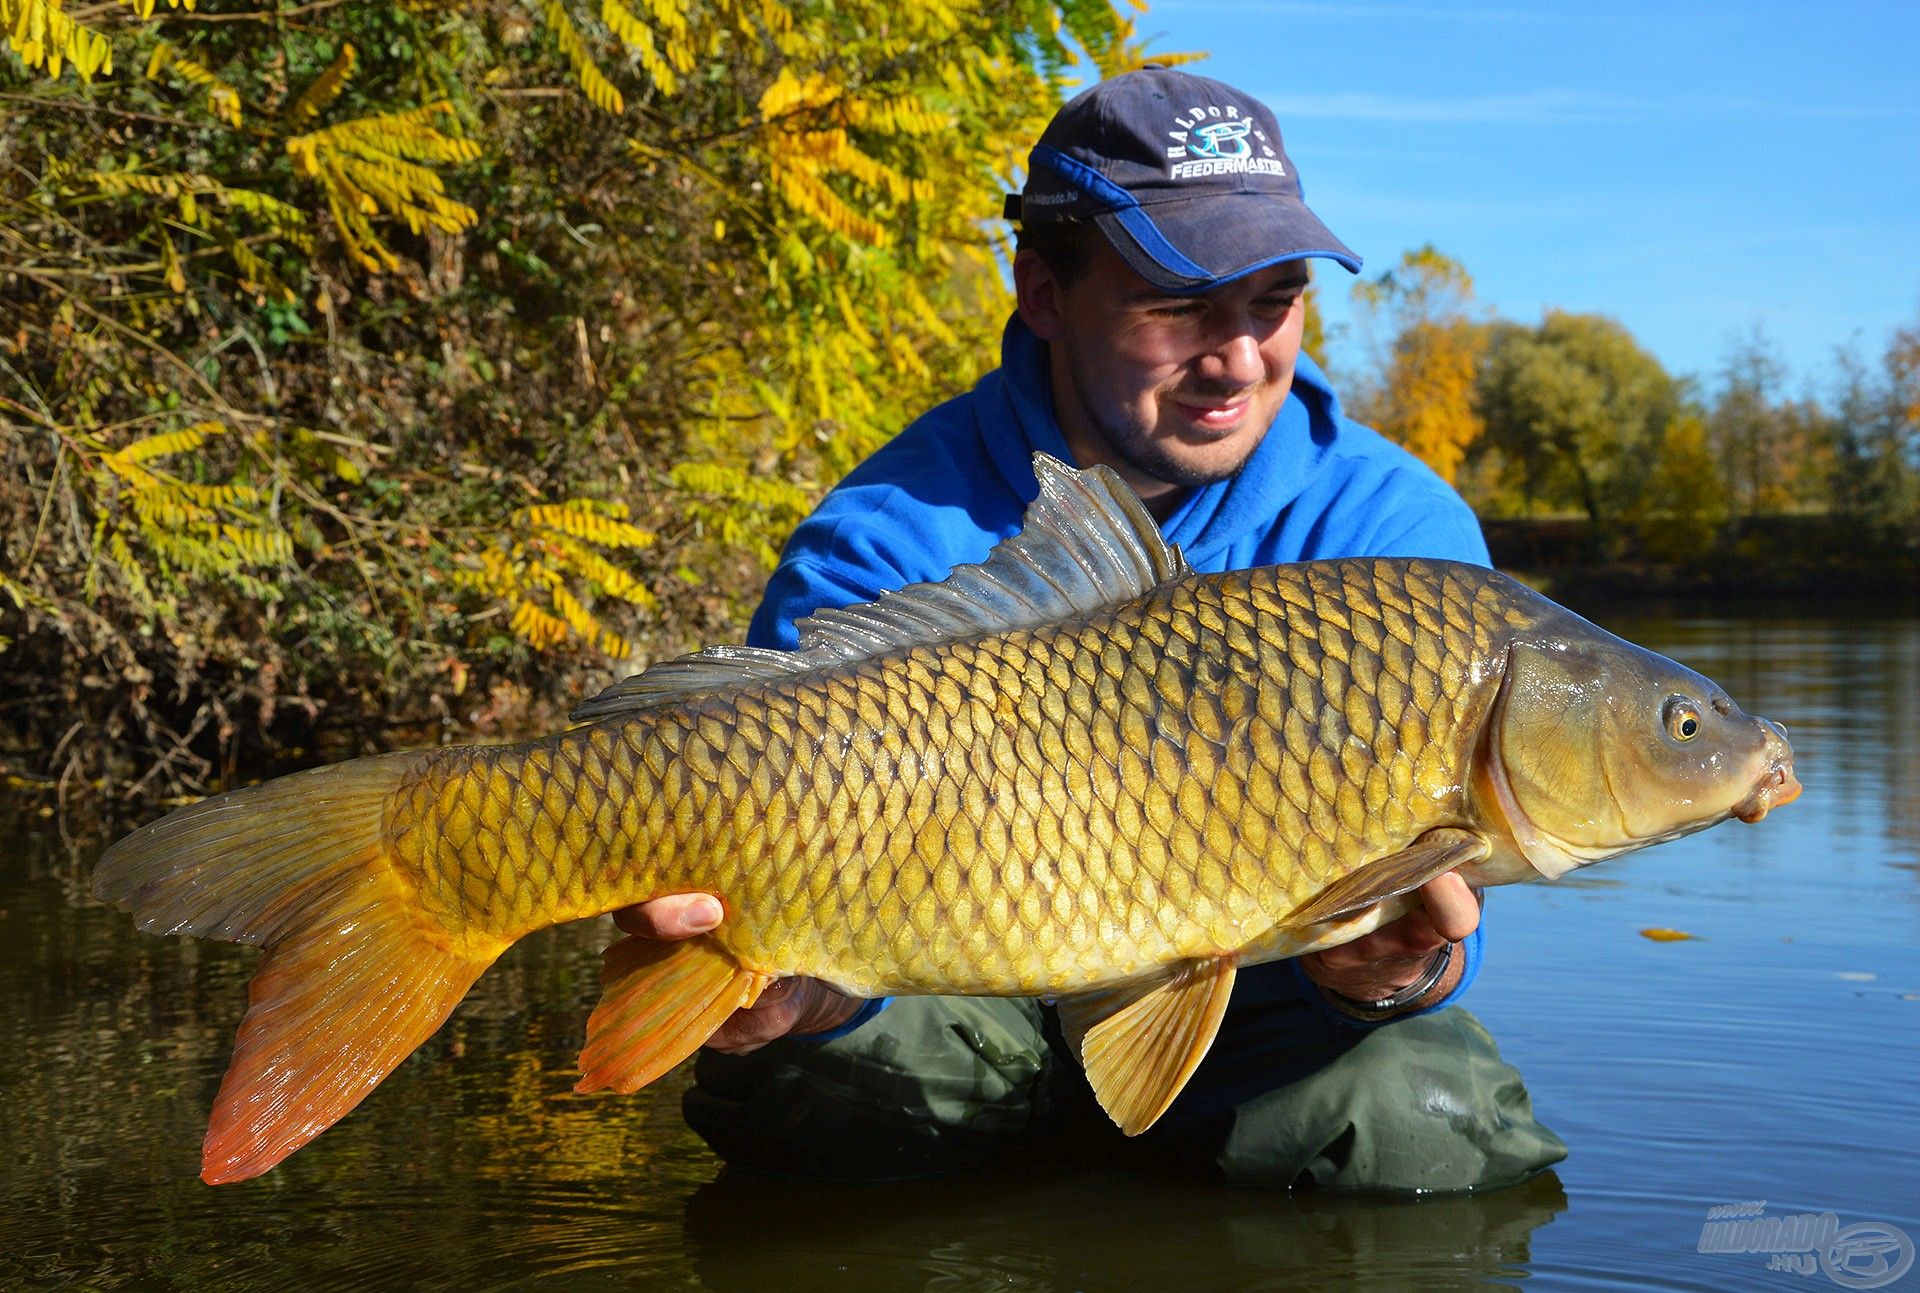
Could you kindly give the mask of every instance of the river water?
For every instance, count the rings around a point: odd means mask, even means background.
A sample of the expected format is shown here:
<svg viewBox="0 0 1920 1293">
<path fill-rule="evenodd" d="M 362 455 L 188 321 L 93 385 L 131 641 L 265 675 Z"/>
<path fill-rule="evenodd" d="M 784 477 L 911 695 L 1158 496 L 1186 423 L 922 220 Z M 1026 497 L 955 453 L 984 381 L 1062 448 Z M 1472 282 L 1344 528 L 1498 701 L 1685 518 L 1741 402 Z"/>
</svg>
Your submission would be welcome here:
<svg viewBox="0 0 1920 1293">
<path fill-rule="evenodd" d="M 728 1176 L 679 1121 L 680 1072 L 632 1098 L 570 1094 L 606 921 L 546 931 L 508 952 L 439 1035 L 336 1128 L 260 1180 L 211 1190 L 196 1179 L 200 1135 L 244 1004 L 251 949 L 148 937 L 85 895 L 95 843 L 69 844 L 29 809 L 0 828 L 0 1288 L 814 1289 L 1436 1289 L 1532 1283 L 1551 1288 L 1864 1288 L 1920 1240 L 1920 624 L 1908 617 L 1614 616 L 1608 626 L 1696 667 L 1792 732 L 1805 797 L 1756 826 L 1730 825 L 1579 874 L 1489 895 L 1487 963 L 1468 1000 L 1527 1079 L 1538 1113 L 1572 1148 L 1561 1167 L 1518 1188 L 1458 1198 L 1294 1196 L 1059 1167 L 874 1188 L 829 1187 Z M 1755 1252 L 1700 1252 L 1710 1210 L 1730 1204 L 1769 1218 L 1832 1213 L 1843 1236 L 1836 1269 Z M 1643 928 L 1678 929 L 1692 938 L 1654 942 Z M 1919 1268 L 1882 1287 L 1920 1288 Z"/>
</svg>

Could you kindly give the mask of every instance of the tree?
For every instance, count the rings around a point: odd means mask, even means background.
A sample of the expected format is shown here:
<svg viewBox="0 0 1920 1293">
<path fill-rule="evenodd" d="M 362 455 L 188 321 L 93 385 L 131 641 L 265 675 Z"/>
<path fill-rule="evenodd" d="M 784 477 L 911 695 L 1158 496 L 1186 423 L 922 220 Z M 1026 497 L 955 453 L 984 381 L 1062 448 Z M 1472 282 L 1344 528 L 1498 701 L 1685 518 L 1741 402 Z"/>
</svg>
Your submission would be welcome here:
<svg viewBox="0 0 1920 1293">
<path fill-rule="evenodd" d="M 1794 418 L 1778 395 L 1786 367 L 1762 328 L 1756 326 L 1747 336 L 1731 342 L 1720 373 L 1720 386 L 1707 420 L 1709 438 L 1736 513 L 1742 516 L 1779 508 L 1789 500 L 1798 463 Z"/>
<path fill-rule="evenodd" d="M 1731 511 L 1726 493 L 1721 487 L 1704 420 L 1695 412 L 1682 412 L 1664 427 L 1642 494 L 1632 502 L 1630 510 L 1643 551 L 1654 560 L 1675 563 L 1694 562 L 1707 554 L 1728 520 Z"/>
<path fill-rule="evenodd" d="M 1834 411 L 1830 419 L 1830 471 L 1827 489 L 1831 507 L 1843 516 L 1884 535 L 1909 541 L 1920 522 L 1920 389 L 1916 389 L 1916 370 L 1920 370 L 1920 329 L 1896 330 L 1883 352 L 1878 372 L 1852 348 L 1837 352 L 1838 383 Z"/>
<path fill-rule="evenodd" d="M 1549 310 L 1538 326 L 1506 325 L 1493 330 L 1477 393 L 1488 446 L 1500 453 L 1530 506 L 1578 507 L 1602 534 L 1616 527 L 1645 488 L 1646 478 L 1669 426 L 1683 409 L 1682 388 L 1618 322 L 1602 316 Z"/>
<path fill-rule="evenodd" d="M 1451 483 L 1469 449 L 1484 429 L 1472 399 L 1476 371 L 1485 343 L 1485 329 L 1471 317 L 1472 282 L 1463 265 L 1428 244 L 1404 254 L 1396 267 L 1372 281 L 1358 283 L 1353 290 L 1370 332 L 1384 319 L 1391 328 L 1391 340 L 1376 366 L 1383 374 L 1376 384 L 1362 389 L 1355 405 L 1358 415 L 1420 458 Z"/>
</svg>

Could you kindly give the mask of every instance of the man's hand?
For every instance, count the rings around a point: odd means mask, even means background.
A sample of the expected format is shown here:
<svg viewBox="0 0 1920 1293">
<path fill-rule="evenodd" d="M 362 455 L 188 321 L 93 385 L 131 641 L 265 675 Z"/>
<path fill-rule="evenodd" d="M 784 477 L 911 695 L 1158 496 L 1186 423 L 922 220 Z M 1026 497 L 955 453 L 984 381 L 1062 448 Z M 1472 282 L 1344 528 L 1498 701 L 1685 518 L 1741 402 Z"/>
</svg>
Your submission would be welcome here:
<svg viewBox="0 0 1920 1293">
<path fill-rule="evenodd" d="M 1461 942 L 1479 926 L 1480 902 L 1478 894 L 1457 874 L 1449 873 L 1432 880 L 1418 891 L 1423 905 L 1351 942 L 1298 958 L 1302 969 L 1318 987 L 1358 1001 L 1380 1001 L 1417 982 L 1431 964 L 1433 953 L 1445 944 Z M 1438 1000 L 1458 985 L 1465 960 L 1456 956 L 1442 980 L 1429 995 L 1429 1000 Z"/>
<path fill-rule="evenodd" d="M 752 1008 L 735 1011 L 705 1044 L 709 1047 L 729 1054 L 745 1054 L 790 1033 L 812 1034 L 836 1028 L 852 1017 L 863 1003 L 818 981 L 806 978 L 788 978 L 771 983 Z M 696 892 L 667 896 L 614 912 L 615 925 L 628 934 L 664 940 L 684 939 L 709 932 L 720 924 L 725 913 L 719 899 L 709 894 Z"/>
</svg>

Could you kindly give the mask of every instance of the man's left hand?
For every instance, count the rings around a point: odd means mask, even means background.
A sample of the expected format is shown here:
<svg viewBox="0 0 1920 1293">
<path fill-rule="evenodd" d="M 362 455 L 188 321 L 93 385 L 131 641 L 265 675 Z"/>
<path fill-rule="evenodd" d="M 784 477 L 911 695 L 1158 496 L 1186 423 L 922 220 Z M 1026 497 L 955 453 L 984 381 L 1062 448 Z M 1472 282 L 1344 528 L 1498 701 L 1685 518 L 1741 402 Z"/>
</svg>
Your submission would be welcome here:
<svg viewBox="0 0 1920 1293">
<path fill-rule="evenodd" d="M 1476 891 L 1457 875 L 1450 872 L 1429 882 L 1419 890 L 1421 906 L 1349 943 L 1299 957 L 1301 968 L 1318 987 L 1357 1001 L 1383 1000 L 1417 982 L 1431 965 L 1433 954 L 1443 945 L 1460 942 L 1474 932 L 1480 921 L 1480 901 Z M 1428 996 L 1429 1001 L 1440 999 L 1458 985 L 1465 961 L 1457 955 L 1442 980 Z"/>
</svg>

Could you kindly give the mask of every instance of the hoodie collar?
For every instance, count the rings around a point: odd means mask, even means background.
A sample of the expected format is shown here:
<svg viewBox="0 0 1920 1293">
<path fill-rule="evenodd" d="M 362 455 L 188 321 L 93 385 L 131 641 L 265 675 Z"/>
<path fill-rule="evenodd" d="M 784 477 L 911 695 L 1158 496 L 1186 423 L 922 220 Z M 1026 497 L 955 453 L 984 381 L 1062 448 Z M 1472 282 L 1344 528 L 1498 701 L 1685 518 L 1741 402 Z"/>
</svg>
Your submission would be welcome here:
<svg viewBox="0 0 1920 1293">
<path fill-rule="evenodd" d="M 1227 480 L 1191 491 L 1161 527 L 1168 541 L 1179 545 L 1197 568 L 1205 569 L 1223 558 L 1239 539 L 1264 534 L 1318 474 L 1339 432 L 1339 404 L 1324 374 L 1303 352 L 1298 360 L 1292 388 L 1263 441 L 1239 473 Z M 1029 501 L 1038 493 L 1030 458 L 1035 450 L 1075 463 L 1054 415 L 1047 346 L 1014 314 L 1003 332 L 1001 368 L 986 380 L 999 386 L 991 395 L 998 420 L 1019 426 L 1024 438 L 982 432 L 997 470 L 1020 497 Z"/>
</svg>

